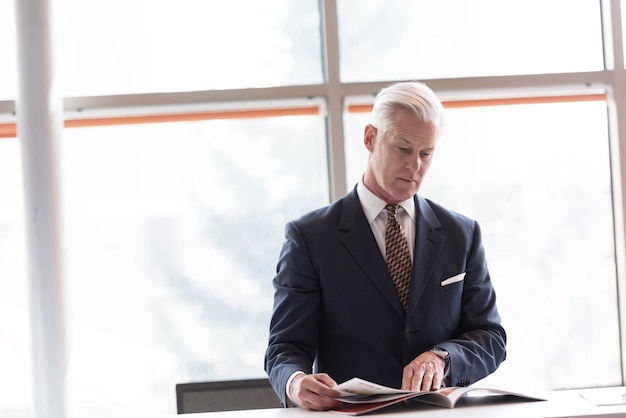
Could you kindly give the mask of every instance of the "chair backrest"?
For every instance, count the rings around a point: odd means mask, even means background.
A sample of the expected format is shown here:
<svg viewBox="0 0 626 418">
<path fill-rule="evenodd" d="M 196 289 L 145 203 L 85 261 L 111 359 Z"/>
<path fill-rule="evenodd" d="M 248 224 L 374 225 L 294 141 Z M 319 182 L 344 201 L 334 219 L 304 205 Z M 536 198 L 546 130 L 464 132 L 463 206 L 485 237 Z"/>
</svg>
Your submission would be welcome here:
<svg viewBox="0 0 626 418">
<path fill-rule="evenodd" d="M 201 382 L 191 383 L 180 383 L 176 385 L 177 412 L 180 414 L 189 413 L 255 409 L 278 408 L 282 407 L 281 403 L 272 386 L 267 378 L 255 379 Z"/>
</svg>

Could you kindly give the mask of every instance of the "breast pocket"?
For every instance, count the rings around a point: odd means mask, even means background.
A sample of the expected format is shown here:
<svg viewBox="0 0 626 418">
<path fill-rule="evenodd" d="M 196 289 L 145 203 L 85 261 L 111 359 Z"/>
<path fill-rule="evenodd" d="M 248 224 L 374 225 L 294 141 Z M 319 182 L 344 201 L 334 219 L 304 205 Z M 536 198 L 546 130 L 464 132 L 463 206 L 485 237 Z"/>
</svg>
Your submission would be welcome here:
<svg viewBox="0 0 626 418">
<path fill-rule="evenodd" d="M 465 275 L 465 272 L 463 272 L 441 280 L 440 284 L 439 295 L 447 295 L 456 293 L 460 293 L 462 292 Z"/>
</svg>

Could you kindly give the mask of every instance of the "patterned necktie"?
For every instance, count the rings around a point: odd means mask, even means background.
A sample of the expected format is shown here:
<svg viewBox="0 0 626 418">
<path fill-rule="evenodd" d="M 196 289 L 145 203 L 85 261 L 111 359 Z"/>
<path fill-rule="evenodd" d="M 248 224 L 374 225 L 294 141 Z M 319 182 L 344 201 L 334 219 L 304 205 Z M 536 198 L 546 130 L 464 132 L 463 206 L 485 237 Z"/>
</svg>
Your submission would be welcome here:
<svg viewBox="0 0 626 418">
<path fill-rule="evenodd" d="M 397 217 L 398 204 L 388 204 L 384 207 L 388 212 L 388 218 L 385 237 L 386 245 L 387 266 L 399 297 L 402 307 L 406 312 L 411 278 L 412 262 L 406 238 L 398 222 Z"/>
</svg>

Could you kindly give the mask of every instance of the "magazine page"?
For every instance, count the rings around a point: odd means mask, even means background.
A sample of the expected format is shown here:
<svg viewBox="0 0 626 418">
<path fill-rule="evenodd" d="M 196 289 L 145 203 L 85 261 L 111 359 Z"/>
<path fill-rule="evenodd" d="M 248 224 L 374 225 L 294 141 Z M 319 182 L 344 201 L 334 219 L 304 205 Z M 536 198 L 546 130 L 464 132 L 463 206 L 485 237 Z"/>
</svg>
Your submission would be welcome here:
<svg viewBox="0 0 626 418">
<path fill-rule="evenodd" d="M 468 387 L 449 387 L 440 389 L 436 391 L 410 391 L 390 388 L 358 378 L 353 378 L 335 387 L 341 394 L 337 399 L 345 403 L 343 407 L 337 408 L 335 412 L 352 415 L 360 415 L 411 399 L 410 400 L 432 405 L 449 408 L 454 408 L 459 400 L 464 397 L 478 397 L 483 398 L 506 395 L 523 400 L 544 400 L 544 399 L 504 390 Z"/>
<path fill-rule="evenodd" d="M 417 392 L 395 389 L 380 385 L 355 377 L 333 388 L 342 394 L 336 399 L 349 403 L 356 403 L 379 402 L 402 398 L 417 393 Z"/>
<path fill-rule="evenodd" d="M 499 397 L 517 398 L 518 400 L 539 401 L 546 400 L 542 398 L 505 390 L 486 388 L 473 387 L 449 387 L 441 389 L 437 391 L 417 393 L 411 398 L 419 402 L 450 408 L 455 407 L 461 398 L 479 398 L 483 400 Z"/>
<path fill-rule="evenodd" d="M 337 413 L 347 415 L 360 415 L 378 410 L 384 408 L 388 407 L 392 405 L 400 403 L 406 400 L 413 395 L 404 395 L 404 397 L 394 399 L 382 402 L 353 403 L 347 403 L 340 407 L 330 411 Z"/>
</svg>

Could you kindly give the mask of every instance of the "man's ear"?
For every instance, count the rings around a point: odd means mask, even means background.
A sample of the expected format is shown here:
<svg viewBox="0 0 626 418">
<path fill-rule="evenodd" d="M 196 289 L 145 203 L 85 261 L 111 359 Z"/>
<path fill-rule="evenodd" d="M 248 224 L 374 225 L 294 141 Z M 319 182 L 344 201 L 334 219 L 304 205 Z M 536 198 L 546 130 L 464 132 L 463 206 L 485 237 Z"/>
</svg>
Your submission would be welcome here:
<svg viewBox="0 0 626 418">
<path fill-rule="evenodd" d="M 364 131 L 364 144 L 367 149 L 371 152 L 373 152 L 374 148 L 374 146 L 377 134 L 377 130 L 373 125 L 369 124 L 367 124 Z"/>
</svg>

